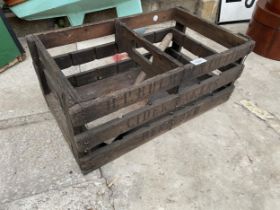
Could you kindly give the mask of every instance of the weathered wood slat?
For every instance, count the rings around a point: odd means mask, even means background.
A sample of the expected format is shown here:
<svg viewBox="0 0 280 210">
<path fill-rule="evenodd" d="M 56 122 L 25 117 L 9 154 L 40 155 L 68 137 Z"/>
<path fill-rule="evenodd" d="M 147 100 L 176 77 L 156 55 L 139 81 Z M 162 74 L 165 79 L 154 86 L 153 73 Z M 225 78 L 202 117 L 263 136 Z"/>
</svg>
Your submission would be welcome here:
<svg viewBox="0 0 280 210">
<path fill-rule="evenodd" d="M 27 42 L 31 56 L 32 56 L 33 65 L 39 81 L 41 90 L 42 90 L 44 96 L 50 93 L 50 90 L 47 83 L 46 77 L 44 73 L 43 68 L 39 59 L 38 51 L 35 43 L 34 36 L 32 35 L 28 35 L 27 38 Z"/>
<path fill-rule="evenodd" d="M 37 47 L 35 40 L 37 40 L 33 35 L 29 35 L 27 38 L 28 45 L 31 53 L 34 64 L 35 69 L 38 76 L 45 99 L 52 113 L 57 121 L 60 128 L 62 132 L 64 137 L 68 143 L 75 157 L 78 158 L 78 152 L 75 148 L 74 134 L 73 127 L 71 123 L 68 110 L 69 100 L 68 98 L 64 97 L 64 92 L 55 85 L 53 85 L 54 81 L 52 76 L 49 74 L 48 76 L 48 71 L 42 69 L 44 68 L 40 60 L 40 56 L 38 52 L 43 49 Z M 51 77 L 48 80 L 47 77 Z"/>
<path fill-rule="evenodd" d="M 177 67 L 181 65 L 180 63 L 170 56 L 153 45 L 144 38 L 138 36 L 135 32 L 131 30 L 123 23 L 117 20 L 116 25 L 116 41 L 118 45 L 121 50 L 127 52 L 129 56 L 142 67 L 142 70 L 146 73 L 147 77 L 151 77 Z M 136 47 L 142 47 L 152 54 L 153 58 L 153 62 L 151 62 L 136 51 Z"/>
<path fill-rule="evenodd" d="M 214 54 L 206 57 L 204 58 L 208 61 L 206 62 L 196 66 L 185 72 L 184 76 L 187 80 L 191 78 L 198 77 L 203 75 L 209 73 L 214 70 L 219 69 L 230 64 L 232 64 L 236 62 L 241 58 L 242 58 L 247 55 L 251 51 L 253 46 L 253 42 L 249 41 L 248 42 L 239 46 L 235 47 L 232 48 L 220 53 Z M 190 65 L 191 64 L 186 64 L 185 68 Z"/>
<path fill-rule="evenodd" d="M 133 84 L 136 78 L 139 73 L 139 68 L 137 69 L 132 69 L 128 71 L 122 72 L 124 73 L 119 73 L 113 76 L 97 81 L 93 83 L 89 83 L 85 85 L 76 88 L 77 91 L 81 99 L 94 98 L 96 98 L 110 93 L 130 86 Z"/>
<path fill-rule="evenodd" d="M 143 108 L 128 114 L 124 116 L 120 119 L 116 119 L 104 124 L 89 130 L 80 134 L 75 137 L 77 143 L 77 147 L 80 152 L 87 151 L 108 139 L 113 138 L 121 134 L 137 127 L 149 121 L 169 112 L 194 100 L 206 94 L 212 93 L 215 90 L 221 87 L 229 84 L 237 79 L 241 73 L 244 65 L 237 65 L 237 66 L 224 72 L 219 76 L 214 76 L 203 81 L 189 88 L 189 87 L 182 90 L 177 94 L 169 96 L 159 100 L 154 103 Z"/>
<path fill-rule="evenodd" d="M 57 79 L 53 79 L 53 77 L 49 72 L 44 69 L 44 73 L 47 83 L 48 87 L 52 93 L 53 92 L 56 96 L 57 94 L 57 97 L 62 98 L 62 97 L 64 94 L 64 89 L 59 85 L 57 85 L 58 80 Z"/>
<path fill-rule="evenodd" d="M 226 47 L 229 48 L 243 44 L 247 41 L 243 38 L 237 35 L 232 34 L 232 33 L 225 29 L 212 23 L 193 15 L 184 9 L 182 8 L 176 8 L 176 13 L 174 16 L 176 21 L 201 34 L 208 38 L 209 38 Z"/>
<path fill-rule="evenodd" d="M 104 79 L 105 78 L 112 76 L 118 73 L 123 73 L 121 72 L 127 71 L 132 68 L 138 67 L 138 66 L 133 60 L 129 59 L 125 60 L 124 60 L 117 63 L 110 64 L 94 69 L 68 76 L 68 79 L 74 87 L 77 87 L 85 85 L 89 83 Z M 185 64 L 189 63 L 192 59 L 183 54 L 178 52 L 171 48 L 169 48 L 165 51 L 180 62 L 180 63 Z M 152 55 L 149 53 L 145 53 L 142 55 L 148 58 Z"/>
<path fill-rule="evenodd" d="M 192 118 L 204 112 L 209 109 L 214 107 L 220 104 L 228 99 L 233 90 L 233 85 L 225 89 L 203 99 L 202 99 L 191 105 L 189 105 L 182 109 L 177 110 L 172 114 L 166 116 L 156 121 L 143 126 L 136 130 L 125 136 L 120 140 L 116 141 L 97 150 L 80 159 L 79 163 L 82 170 L 86 173 L 92 170 L 96 169 L 101 166 L 129 151 L 148 141 L 152 138 L 159 135 Z"/>
<path fill-rule="evenodd" d="M 227 100 L 234 88 L 234 82 L 242 72 L 244 59 L 251 51 L 255 43 L 247 38 L 235 35 L 220 27 L 199 18 L 180 8 L 175 8 L 162 11 L 156 11 L 149 13 L 100 22 L 79 27 L 59 30 L 32 36 L 27 38 L 34 64 L 44 96 L 75 156 L 84 174 L 93 170 L 146 142 L 152 138 L 201 113 Z M 61 55 L 52 58 L 46 49 L 58 46 L 100 37 L 106 36 L 114 34 L 117 41 Z M 94 68 L 86 72 L 78 73 L 68 77 L 64 75 L 62 69 L 114 55 L 114 53 L 128 52 L 130 59 L 100 67 Z M 197 40 L 184 33 L 186 28 L 195 31 L 229 49 L 219 53 Z M 136 33 L 133 29 L 163 22 L 171 20 L 176 22 L 176 26 L 142 35 Z M 163 51 L 159 50 L 153 43 L 162 41 L 167 33 L 173 33 L 172 46 Z M 133 84 L 136 76 L 140 70 L 145 72 L 150 78 L 137 85 Z M 202 57 L 207 60 L 199 64 L 192 62 L 193 57 L 180 52 L 183 47 L 195 56 Z M 149 52 L 142 54 L 142 47 Z M 153 61 L 148 60 L 153 55 Z M 87 126 L 93 126 L 90 130 Z"/>
<path fill-rule="evenodd" d="M 175 51 L 173 48 L 167 48 L 166 51 L 166 53 L 170 54 L 171 56 L 175 58 L 180 62 L 185 65 L 190 63 L 191 60 L 192 62 L 192 59 L 184 54 L 180 52 Z M 238 62 L 229 64 L 230 65 L 223 66 L 217 69 L 223 72 L 224 71 L 228 70 L 229 68 L 233 68 L 235 65 L 240 63 L 238 60 Z"/>
<path fill-rule="evenodd" d="M 136 86 L 133 86 L 124 90 L 117 91 L 113 94 L 101 97 L 97 99 L 93 100 L 89 100 L 78 104 L 70 108 L 70 115 L 72 116 L 72 120 L 73 124 L 77 126 L 85 124 L 96 119 L 105 115 L 113 112 L 142 100 L 155 93 L 159 91 L 165 91 L 172 88 L 179 84 L 183 75 L 183 70 L 181 67 L 180 69 L 176 69 L 171 72 L 168 72 L 163 75 L 159 75 L 147 80 Z M 171 73 L 176 72 L 175 76 Z"/>
<path fill-rule="evenodd" d="M 70 67 L 74 65 L 78 65 L 92 61 L 96 59 L 97 59 L 96 50 L 97 52 L 97 47 L 92 47 L 84 49 L 83 49 L 68 53 L 60 55 L 55 56 L 54 59 L 59 67 L 60 69 L 64 69 Z M 117 53 L 117 47 L 115 44 L 115 42 L 109 42 L 111 43 L 104 44 L 100 46 L 99 49 L 100 52 L 100 47 L 107 53 L 107 56 L 113 55 Z M 110 50 L 108 50 L 109 47 Z M 106 48 L 107 50 L 105 51 Z"/>
<path fill-rule="evenodd" d="M 132 69 L 133 68 L 139 68 L 139 64 L 138 66 L 134 61 L 130 59 L 125 59 L 127 60 L 118 61 L 120 62 L 110 64 L 96 68 L 86 71 L 71 75 L 67 77 L 68 79 L 74 87 L 79 87 L 87 84 L 93 82 L 99 81 L 112 76 L 116 74 L 128 71 Z M 145 53 L 142 55 L 148 58 L 152 54 L 148 53 Z"/>
<path fill-rule="evenodd" d="M 199 42 L 187 35 L 175 29 L 172 30 L 174 42 L 183 47 L 187 50 L 196 55 L 200 57 L 204 57 L 217 53 L 216 51 L 206 46 Z"/>
<path fill-rule="evenodd" d="M 172 44 L 171 48 L 175 51 L 180 52 L 182 48 L 182 45 L 180 45 L 174 41 L 174 32 L 172 35 Z M 174 28 L 178 31 L 179 31 L 185 34 L 186 26 L 178 22 L 176 22 L 176 24 Z M 170 90 L 168 90 L 168 93 L 171 94 L 176 94 L 179 90 L 179 86 L 178 86 L 176 87 L 175 87 Z M 183 62 L 178 61 L 181 63 Z M 182 57 L 183 56 L 179 57 L 182 58 Z"/>
<path fill-rule="evenodd" d="M 140 15 L 136 15 L 123 18 L 120 18 L 120 20 L 128 25 L 131 29 L 139 28 L 154 24 L 153 17 L 154 15 L 158 15 L 159 19 L 156 23 L 160 23 L 171 20 L 175 17 L 175 19 L 178 23 L 188 27 L 202 34 L 207 37 L 212 39 L 223 45 L 229 47 L 236 46 L 245 42 L 245 40 L 238 36 L 235 36 L 226 30 L 211 23 L 194 16 L 187 12 L 188 11 L 179 8 L 162 11 L 156 11 L 149 13 Z M 113 20 L 108 20 L 97 23 L 90 24 L 86 24 L 81 27 L 75 27 L 57 30 L 40 34 L 39 37 L 42 41 L 46 48 L 50 48 L 62 45 L 70 44 L 79 41 L 96 38 L 113 34 L 116 32 L 114 27 L 115 21 Z M 176 12 L 176 15 L 173 13 Z"/>
<path fill-rule="evenodd" d="M 41 62 L 41 64 L 44 68 L 44 73 L 49 75 L 50 78 L 47 80 L 48 84 L 51 82 L 49 80 L 54 80 L 52 81 L 51 81 L 55 87 L 56 93 L 57 93 L 59 98 L 63 97 L 67 97 L 69 100 L 69 105 L 71 105 L 75 103 L 80 100 L 80 99 L 77 93 L 73 87 L 63 74 L 49 54 L 44 47 L 40 40 L 35 36 L 34 37 L 34 41 L 38 50 L 38 55 Z"/>
<path fill-rule="evenodd" d="M 96 23 L 86 24 L 82 26 L 56 30 L 39 34 L 38 36 L 46 48 L 51 48 L 59 46 L 73 43 L 90 39 L 98 38 L 103 36 L 107 36 L 115 33 L 115 19 L 103 21 Z M 135 15 L 122 18 L 118 18 L 125 23 L 132 29 L 145 27 L 152 24 L 165 22 L 173 19 L 173 13 L 174 9 L 167 9 L 169 10 L 156 11 L 144 14 L 139 15 Z M 153 16 L 158 15 L 158 21 L 156 22 L 153 21 Z"/>
<path fill-rule="evenodd" d="M 189 57 L 185 55 L 184 54 L 177 51 L 171 47 L 166 49 L 166 53 L 167 53 L 176 59 L 181 63 L 185 65 L 190 63 L 191 60 L 193 60 Z"/>
<path fill-rule="evenodd" d="M 176 22 L 175 29 L 183 33 L 184 34 L 185 34 L 186 28 L 186 26 L 178 22 Z M 172 47 L 174 50 L 179 52 L 182 48 L 182 45 L 177 44 L 179 43 L 173 42 L 172 45 Z M 174 37 L 174 34 L 173 35 Z"/>
<path fill-rule="evenodd" d="M 154 77 L 145 81 L 138 85 L 126 89 L 128 90 L 116 91 L 114 94 L 101 97 L 95 100 L 91 100 L 79 103 L 79 104 L 70 108 L 70 113 L 74 125 L 82 125 L 100 117 L 118 110 L 119 109 L 137 102 L 142 100 L 150 96 L 159 91 L 165 91 L 177 86 L 182 82 L 182 78 L 186 78 L 190 80 L 194 78 L 208 73 L 223 66 L 233 63 L 242 57 L 246 55 L 251 51 L 252 43 L 248 42 L 238 47 L 233 48 L 221 53 L 213 55 L 206 57 L 207 62 L 200 64 L 202 65 L 195 66 L 192 64 L 188 64 L 184 66 Z"/>
<path fill-rule="evenodd" d="M 124 51 L 119 50 L 115 42 L 111 42 L 105 44 L 80 50 L 75 51 L 60 55 L 54 57 L 54 59 L 60 68 L 60 69 L 64 69 L 74 65 L 78 65 L 82 64 L 98 59 L 110 56 L 112 56 L 117 53 L 121 53 Z M 144 38 L 153 43 L 160 42 L 165 35 L 171 31 L 171 28 L 167 28 L 165 29 L 161 29 L 161 30 L 145 34 Z"/>
<path fill-rule="evenodd" d="M 79 161 L 78 159 L 79 155 L 77 149 L 76 151 L 76 147 L 74 139 L 74 129 L 69 117 L 69 114 L 67 104 L 67 99 L 65 98 L 59 99 L 55 93 L 52 92 L 44 96 L 46 100 L 48 107 L 49 107 L 51 112 L 55 118 L 59 127 L 60 128 L 65 139 L 69 145 L 70 148 L 73 153 L 75 158 L 76 158 L 77 162 Z"/>
</svg>

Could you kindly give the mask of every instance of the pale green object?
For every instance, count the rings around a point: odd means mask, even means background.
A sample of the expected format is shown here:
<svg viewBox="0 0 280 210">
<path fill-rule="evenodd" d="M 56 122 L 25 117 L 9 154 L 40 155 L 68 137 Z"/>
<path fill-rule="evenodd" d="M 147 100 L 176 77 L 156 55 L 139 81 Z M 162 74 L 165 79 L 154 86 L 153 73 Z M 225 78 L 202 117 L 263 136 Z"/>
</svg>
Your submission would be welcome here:
<svg viewBox="0 0 280 210">
<path fill-rule="evenodd" d="M 111 8 L 116 8 L 117 13 L 118 17 L 121 17 L 135 14 L 142 13 L 141 0 L 28 0 L 25 2 L 14 6 L 10 8 L 16 16 L 23 19 L 27 20 L 31 20 L 44 19 L 58 17 L 67 16 L 71 25 L 74 26 L 82 25 L 83 23 L 85 14 L 92 12 L 98 11 Z"/>
</svg>

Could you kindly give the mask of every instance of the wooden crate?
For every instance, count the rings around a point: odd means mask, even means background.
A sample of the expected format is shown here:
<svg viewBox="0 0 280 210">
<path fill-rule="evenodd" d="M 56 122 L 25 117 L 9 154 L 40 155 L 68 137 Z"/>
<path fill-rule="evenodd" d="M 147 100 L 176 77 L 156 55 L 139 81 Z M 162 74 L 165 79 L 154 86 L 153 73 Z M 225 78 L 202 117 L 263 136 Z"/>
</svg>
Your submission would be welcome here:
<svg viewBox="0 0 280 210">
<path fill-rule="evenodd" d="M 87 25 L 28 36 L 28 44 L 33 60 L 34 67 L 37 73 L 43 93 L 48 104 L 83 173 L 87 173 L 101 166 L 144 143 L 158 135 L 213 107 L 226 101 L 234 89 L 233 83 L 240 75 L 244 67 L 243 63 L 244 59 L 252 50 L 254 42 L 242 36 L 233 34 L 226 30 L 191 14 L 182 8 L 175 8 L 161 11 L 115 19 Z M 115 33 L 115 41 L 101 45 L 56 56 L 51 56 L 48 49 L 86 40 L 107 36 Z M 63 73 L 64 69 L 75 65 L 79 65 L 114 55 L 123 52 L 128 52 L 129 59 L 116 63 L 110 64 L 68 76 Z M 161 23 L 171 21 L 175 26 L 160 29 L 141 35 L 132 30 Z M 172 46 L 168 47 L 165 52 L 160 51 L 153 43 L 159 43 L 168 32 L 173 34 Z M 134 85 L 134 80 L 141 70 L 147 74 L 148 78 L 140 84 Z M 206 40 L 206 45 L 184 32 L 194 31 L 204 37 L 200 40 Z M 218 43 L 223 50 L 219 52 L 207 46 L 208 42 Z M 193 64 L 193 60 L 196 56 L 204 58 L 206 62 L 198 64 Z M 143 48 L 147 51 L 143 54 L 138 48 Z M 104 143 L 109 139 L 114 141 L 110 144 Z M 148 60 L 153 55 L 153 61 Z"/>
</svg>

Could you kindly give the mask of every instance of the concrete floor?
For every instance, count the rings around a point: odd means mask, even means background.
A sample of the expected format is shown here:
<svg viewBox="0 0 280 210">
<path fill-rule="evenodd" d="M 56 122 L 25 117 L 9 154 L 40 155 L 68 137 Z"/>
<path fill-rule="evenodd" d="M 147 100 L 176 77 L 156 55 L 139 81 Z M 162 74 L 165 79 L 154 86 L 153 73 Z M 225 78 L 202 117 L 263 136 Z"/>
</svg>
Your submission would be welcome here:
<svg viewBox="0 0 280 210">
<path fill-rule="evenodd" d="M 228 102 L 182 125 L 125 155 L 86 176 L 82 175 L 70 151 L 46 105 L 39 88 L 38 81 L 34 72 L 29 53 L 27 53 L 27 60 L 0 74 L 0 191 L 0 210 L 56 209 L 87 210 L 178 210 L 186 209 L 195 210 L 273 210 L 280 209 L 280 99 L 280 62 L 265 59 L 253 53 L 248 57 L 243 75 L 237 82 L 235 91 Z M 226 26 L 236 32 L 243 32 L 247 29 L 245 23 Z M 66 51 L 84 47 L 85 42 L 67 46 Z M 81 69 L 73 68 L 68 71 L 78 71 Z M 21 40 L 27 52 L 25 41 Z"/>
</svg>

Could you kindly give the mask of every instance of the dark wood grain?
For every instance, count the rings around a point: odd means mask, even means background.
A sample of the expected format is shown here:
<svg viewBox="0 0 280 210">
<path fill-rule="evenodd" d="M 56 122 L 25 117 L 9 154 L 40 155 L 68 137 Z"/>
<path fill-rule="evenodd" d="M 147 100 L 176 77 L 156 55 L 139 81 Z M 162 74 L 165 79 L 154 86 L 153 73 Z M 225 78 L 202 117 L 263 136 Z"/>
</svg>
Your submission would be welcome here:
<svg viewBox="0 0 280 210">
<path fill-rule="evenodd" d="M 115 19 L 103 21 L 96 23 L 86 24 L 82 26 L 60 29 L 53 31 L 38 34 L 38 36 L 44 44 L 46 48 L 51 48 L 59 46 L 73 43 L 90 39 L 98 38 L 103 36 L 107 36 L 115 33 Z M 158 11 L 154 11 L 146 14 L 136 15 L 120 18 L 118 18 L 132 29 L 145 27 L 147 26 L 172 20 L 173 16 L 174 9 L 167 9 L 169 10 Z M 153 21 L 153 16 L 158 15 L 158 21 L 156 22 Z"/>
<path fill-rule="evenodd" d="M 104 96 L 94 100 L 90 100 L 82 102 L 77 105 L 70 108 L 70 114 L 72 117 L 73 124 L 78 125 L 82 125 L 100 117 L 118 110 L 119 109 L 137 102 L 142 100 L 154 94 L 159 91 L 166 91 L 174 87 L 177 87 L 181 83 L 183 78 L 190 80 L 196 77 L 201 76 L 221 67 L 235 62 L 246 55 L 250 52 L 252 47 L 252 43 L 248 42 L 238 47 L 233 48 L 221 53 L 212 55 L 207 57 L 207 62 L 202 64 L 198 66 L 194 66 L 193 64 L 188 64 L 183 67 L 180 67 L 171 71 L 158 75 L 147 80 L 138 85 L 130 87 L 125 90 L 117 91 L 113 94 Z"/>
<path fill-rule="evenodd" d="M 171 95 L 159 100 L 154 103 L 143 108 L 128 114 L 124 116 L 120 119 L 116 119 L 82 133 L 75 137 L 78 146 L 78 150 L 81 152 L 88 150 L 109 139 L 116 137 L 121 134 L 127 131 L 159 117 L 162 115 L 172 111 L 178 107 L 183 106 L 188 103 L 206 94 L 212 93 L 215 90 L 221 87 L 229 84 L 237 79 L 241 73 L 243 67 L 242 65 L 238 65 L 224 72 L 219 76 L 214 76 L 207 79 L 199 83 L 181 90 L 178 94 Z M 86 145 L 85 142 L 89 142 Z"/>
<path fill-rule="evenodd" d="M 49 77 L 48 84 L 52 83 L 53 89 L 57 94 L 60 98 L 63 95 L 69 99 L 69 105 L 71 105 L 75 103 L 79 100 L 79 97 L 76 91 L 70 83 L 63 74 L 57 65 L 46 50 L 40 40 L 36 37 L 34 37 L 34 41 L 38 50 L 37 50 L 40 62 L 44 71 L 45 75 L 49 75 L 46 77 Z"/>
<path fill-rule="evenodd" d="M 186 26 L 178 22 L 176 22 L 175 29 L 183 33 L 184 34 L 185 34 L 186 28 Z M 172 47 L 175 51 L 179 51 L 177 52 L 181 51 L 182 47 L 183 46 L 177 43 L 178 42 L 174 42 L 172 43 Z"/>
<path fill-rule="evenodd" d="M 146 142 L 158 135 L 169 130 L 183 122 L 216 106 L 228 99 L 234 88 L 234 83 L 242 71 L 244 58 L 253 50 L 254 42 L 246 37 L 233 34 L 222 28 L 193 15 L 181 8 L 175 8 L 161 11 L 154 11 L 150 13 L 132 16 L 49 32 L 29 36 L 27 39 L 36 72 L 46 101 L 74 155 L 83 173 L 87 173 L 99 167 Z M 46 49 L 105 36 L 115 34 L 116 41 L 89 48 L 51 57 Z M 130 57 L 126 60 L 97 67 L 93 63 L 91 69 L 85 72 L 76 73 L 67 77 L 63 73 L 63 69 L 73 66 L 108 57 L 120 52 L 127 52 Z M 200 41 L 184 33 L 185 29 L 193 30 L 228 49 L 218 52 Z M 136 33 L 134 29 L 164 22 L 175 19 L 177 25 L 164 29 L 160 29 L 143 35 Z M 163 53 L 153 44 L 161 41 L 168 32 L 173 34 L 172 46 L 167 48 Z M 148 79 L 134 86 L 134 79 L 140 70 L 148 74 Z M 203 57 L 206 61 L 197 65 L 192 63 L 193 56 L 185 53 L 182 48 L 187 50 L 196 57 Z M 139 47 L 145 48 L 149 53 L 140 53 Z M 104 142 L 109 139 L 114 141 L 110 144 Z M 158 21 L 154 21 L 154 15 L 158 15 Z M 153 61 L 149 60 L 153 55 Z"/>
<path fill-rule="evenodd" d="M 174 42 L 183 47 L 187 50 L 196 55 L 200 57 L 206 57 L 213 54 L 216 54 L 217 52 L 209 47 L 201 43 L 187 35 L 175 29 L 172 30 L 173 36 L 173 38 Z"/>
<path fill-rule="evenodd" d="M 228 48 L 234 47 L 244 43 L 245 42 L 244 38 L 241 37 L 233 34 L 227 30 L 223 28 L 205 20 L 203 20 L 199 17 L 193 15 L 184 9 L 180 8 L 176 8 L 176 13 L 174 16 L 176 21 L 199 33 Z"/>
<path fill-rule="evenodd" d="M 153 45 L 144 38 L 137 35 L 137 33 L 131 30 L 123 23 L 117 20 L 116 25 L 116 41 L 120 49 L 128 53 L 129 57 L 130 57 L 142 67 L 142 71 L 146 72 L 147 77 L 151 77 L 165 72 L 169 70 L 173 69 L 181 65 L 178 61 L 174 59 L 170 56 Z M 146 58 L 139 53 L 136 49 L 138 47 L 142 47 L 152 54 L 154 60 L 151 62 Z"/>
<path fill-rule="evenodd" d="M 80 50 L 78 50 L 64 54 L 53 57 L 60 68 L 60 69 L 64 69 L 74 65 L 78 65 L 82 64 L 98 59 L 110 56 L 112 56 L 117 53 L 121 53 L 125 51 L 119 49 L 115 42 L 111 42 L 105 44 Z M 172 28 L 167 28 L 145 34 L 144 33 L 144 38 L 153 43 L 160 42 L 166 34 L 170 32 Z"/>
<path fill-rule="evenodd" d="M 92 69 L 69 76 L 68 75 L 68 79 L 74 87 L 79 87 L 93 82 L 100 81 L 104 79 L 115 75 L 121 73 L 131 70 L 133 68 L 139 68 L 139 64 L 138 66 L 132 59 L 127 59 L 118 62 L 109 64 Z M 148 53 L 145 53 L 142 55 L 148 58 L 152 54 Z"/>
<path fill-rule="evenodd" d="M 123 137 L 121 140 L 113 142 L 112 144 L 102 147 L 95 151 L 91 153 L 87 156 L 80 158 L 79 162 L 80 166 L 84 173 L 87 173 L 98 168 L 103 165 L 119 157 L 123 154 L 126 153 L 143 144 L 155 137 L 192 118 L 226 101 L 229 97 L 233 90 L 233 86 L 231 86 L 221 91 L 196 102 L 159 119 L 135 130 Z"/>
</svg>

